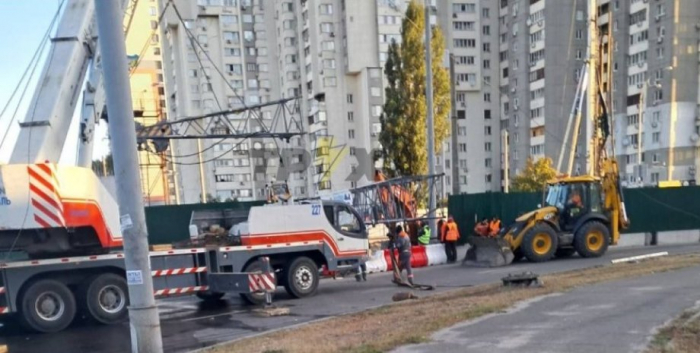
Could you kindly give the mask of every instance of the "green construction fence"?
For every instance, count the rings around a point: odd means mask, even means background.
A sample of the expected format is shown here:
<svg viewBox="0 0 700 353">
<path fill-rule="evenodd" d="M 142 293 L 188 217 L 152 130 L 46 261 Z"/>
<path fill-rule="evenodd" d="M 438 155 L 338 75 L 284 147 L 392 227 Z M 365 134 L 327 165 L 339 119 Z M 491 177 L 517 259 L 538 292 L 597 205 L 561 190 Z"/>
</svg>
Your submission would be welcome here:
<svg viewBox="0 0 700 353">
<path fill-rule="evenodd" d="M 637 233 L 700 229 L 700 186 L 689 186 L 673 188 L 639 188 L 623 190 L 626 208 L 631 224 L 625 233 Z M 479 194 L 463 194 L 450 196 L 448 202 L 449 213 L 454 217 L 461 234 L 471 234 L 477 220 L 486 217 L 499 217 L 504 225 L 510 224 L 517 216 L 535 209 L 542 201 L 543 193 L 481 193 Z"/>
<path fill-rule="evenodd" d="M 232 202 L 197 204 L 173 205 L 146 207 L 145 212 L 150 244 L 167 244 L 189 239 L 189 224 L 193 211 L 198 210 L 221 210 L 225 209 L 236 210 L 247 210 L 254 206 L 263 205 L 265 201 L 254 201 L 252 202 Z"/>
</svg>

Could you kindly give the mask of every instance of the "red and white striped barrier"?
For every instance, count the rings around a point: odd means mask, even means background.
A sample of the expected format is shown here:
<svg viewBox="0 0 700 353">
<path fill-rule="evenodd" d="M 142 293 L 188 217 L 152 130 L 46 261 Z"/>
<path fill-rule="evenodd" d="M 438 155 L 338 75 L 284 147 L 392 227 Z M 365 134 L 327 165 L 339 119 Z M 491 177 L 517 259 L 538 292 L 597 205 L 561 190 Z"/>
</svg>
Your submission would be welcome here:
<svg viewBox="0 0 700 353">
<path fill-rule="evenodd" d="M 7 307 L 0 307 L 0 314 L 5 314 L 9 313 L 9 308 Z"/>
<path fill-rule="evenodd" d="M 5 293 L 5 287 L 0 287 L 0 294 L 1 294 Z"/>
<path fill-rule="evenodd" d="M 444 244 L 432 244 L 426 246 L 426 250 L 427 260 L 428 266 L 438 265 L 447 263 L 447 258 L 445 250 Z"/>
<path fill-rule="evenodd" d="M 164 289 L 158 290 L 154 292 L 154 296 L 166 296 L 173 295 L 186 294 L 196 292 L 205 291 L 210 288 L 207 286 L 191 286 L 193 287 L 172 288 L 168 289 Z"/>
<path fill-rule="evenodd" d="M 207 268 L 205 267 L 197 267 L 193 268 L 183 268 L 175 269 L 155 270 L 151 272 L 152 276 L 155 277 L 171 276 L 178 275 L 206 272 Z"/>
<path fill-rule="evenodd" d="M 272 292 L 276 290 L 275 276 L 274 273 L 267 273 L 263 274 L 248 274 L 249 284 L 249 288 L 250 292 L 259 292 L 261 291 Z"/>
</svg>

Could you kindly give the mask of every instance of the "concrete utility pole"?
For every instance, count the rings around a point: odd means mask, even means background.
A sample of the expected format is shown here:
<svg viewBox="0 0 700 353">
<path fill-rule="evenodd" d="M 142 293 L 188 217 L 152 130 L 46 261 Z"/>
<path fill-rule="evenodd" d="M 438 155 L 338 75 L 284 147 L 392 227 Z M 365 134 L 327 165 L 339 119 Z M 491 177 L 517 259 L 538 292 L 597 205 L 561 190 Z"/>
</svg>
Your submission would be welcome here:
<svg viewBox="0 0 700 353">
<path fill-rule="evenodd" d="M 510 179 L 509 170 L 509 136 L 507 130 L 503 130 L 502 134 L 503 164 L 503 187 L 504 193 L 509 193 L 509 183 L 510 185 L 509 177 Z"/>
<path fill-rule="evenodd" d="M 109 129 L 120 212 L 120 220 L 123 238 L 126 270 L 130 302 L 129 310 L 132 346 L 132 352 L 147 353 L 159 353 L 163 351 L 159 318 L 153 294 L 153 286 L 149 262 L 147 232 L 138 168 L 138 161 L 132 104 L 128 74 L 128 68 L 122 20 L 123 16 L 118 1 L 95 0 L 96 18 L 100 46 L 109 121 Z"/>
<path fill-rule="evenodd" d="M 428 174 L 435 175 L 435 168 L 434 157 L 435 152 L 434 143 L 433 98 L 433 86 L 431 48 L 431 34 L 430 12 L 431 0 L 424 0 L 425 12 L 425 38 L 426 68 L 426 95 L 427 117 L 427 124 Z M 435 189 L 432 185 L 428 185 L 429 189 L 429 222 L 431 234 L 437 234 L 437 222 L 435 218 L 436 200 Z"/>
</svg>

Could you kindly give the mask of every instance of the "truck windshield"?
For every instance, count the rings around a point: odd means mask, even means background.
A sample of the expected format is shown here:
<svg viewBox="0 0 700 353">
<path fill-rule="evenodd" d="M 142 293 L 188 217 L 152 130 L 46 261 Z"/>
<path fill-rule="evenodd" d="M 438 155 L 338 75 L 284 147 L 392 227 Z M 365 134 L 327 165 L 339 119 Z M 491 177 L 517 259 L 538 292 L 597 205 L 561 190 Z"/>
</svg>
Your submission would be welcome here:
<svg viewBox="0 0 700 353">
<path fill-rule="evenodd" d="M 338 213 L 338 225 L 342 231 L 354 233 L 360 233 L 362 230 L 359 219 L 348 209 L 345 207 L 340 207 Z"/>
<path fill-rule="evenodd" d="M 563 209 L 565 204 L 567 200 L 568 189 L 567 185 L 561 184 L 548 185 L 547 193 L 545 199 L 545 206 L 553 206 L 559 209 Z"/>
</svg>

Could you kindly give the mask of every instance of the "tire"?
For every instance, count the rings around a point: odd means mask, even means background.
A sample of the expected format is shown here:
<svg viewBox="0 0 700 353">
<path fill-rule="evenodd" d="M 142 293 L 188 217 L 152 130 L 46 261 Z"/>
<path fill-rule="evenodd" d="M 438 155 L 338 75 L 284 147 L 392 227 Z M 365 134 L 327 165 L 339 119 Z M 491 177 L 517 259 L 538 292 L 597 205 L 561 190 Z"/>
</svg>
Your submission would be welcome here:
<svg viewBox="0 0 700 353">
<path fill-rule="evenodd" d="M 554 255 L 558 245 L 558 238 L 553 228 L 545 223 L 539 223 L 532 227 L 524 236 L 520 248 L 527 259 L 532 262 L 542 262 L 550 260 Z"/>
<path fill-rule="evenodd" d="M 602 256 L 607 250 L 610 240 L 610 233 L 608 227 L 599 221 L 589 221 L 580 227 L 576 232 L 574 238 L 574 247 L 580 256 L 585 258 L 598 257 Z"/>
<path fill-rule="evenodd" d="M 77 292 L 78 300 L 78 305 L 82 313 L 91 320 L 100 324 L 109 325 L 125 321 L 128 315 L 129 300 L 127 283 L 124 277 L 111 273 L 108 273 L 94 276 L 86 280 L 79 288 Z"/>
<path fill-rule="evenodd" d="M 19 302 L 22 325 L 31 330 L 43 333 L 48 333 L 61 331 L 70 325 L 74 318 L 76 313 L 76 302 L 73 294 L 66 285 L 58 281 L 46 279 L 42 279 L 32 283 L 24 290 Z"/>
<path fill-rule="evenodd" d="M 239 295 L 245 304 L 254 305 L 261 305 L 265 303 L 265 293 L 240 293 Z M 243 272 L 256 273 L 263 273 L 263 262 L 259 260 L 256 260 L 245 267 Z M 270 294 L 274 297 L 274 293 Z"/>
<path fill-rule="evenodd" d="M 222 300 L 226 293 L 216 292 L 205 291 L 203 292 L 197 292 L 196 295 L 199 299 L 205 302 L 217 302 L 221 300 Z"/>
<path fill-rule="evenodd" d="M 286 265 L 283 274 L 285 281 L 285 289 L 289 295 L 295 298 L 299 298 L 308 297 L 314 295 L 317 289 L 320 279 L 318 267 L 315 262 L 307 257 L 298 257 Z"/>
<path fill-rule="evenodd" d="M 556 258 L 568 258 L 572 256 L 577 252 L 574 248 L 570 248 L 566 247 L 568 248 L 560 248 L 556 250 L 555 255 Z"/>
</svg>

